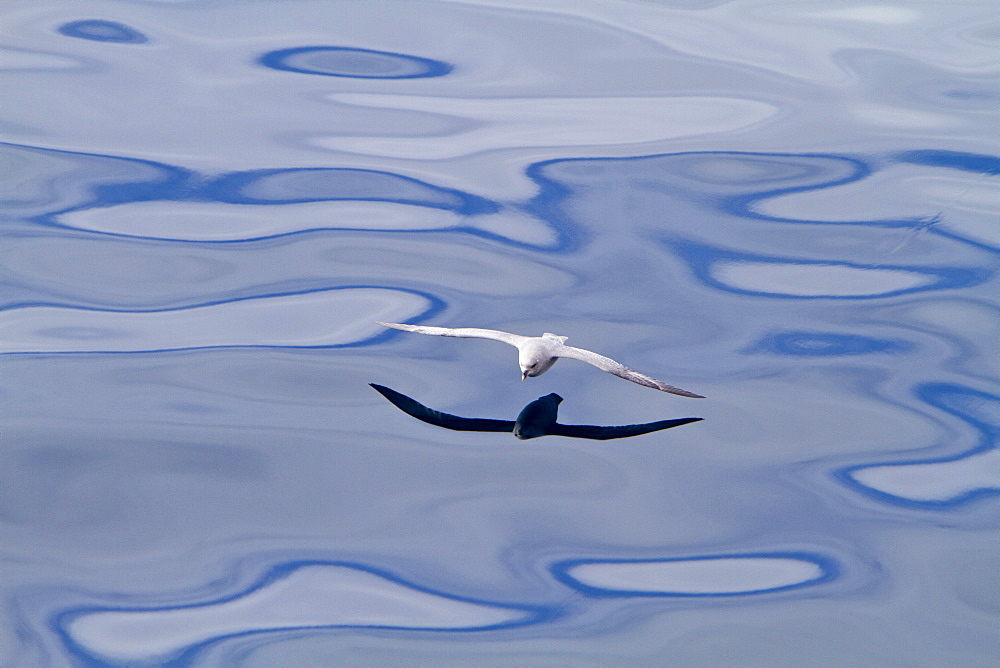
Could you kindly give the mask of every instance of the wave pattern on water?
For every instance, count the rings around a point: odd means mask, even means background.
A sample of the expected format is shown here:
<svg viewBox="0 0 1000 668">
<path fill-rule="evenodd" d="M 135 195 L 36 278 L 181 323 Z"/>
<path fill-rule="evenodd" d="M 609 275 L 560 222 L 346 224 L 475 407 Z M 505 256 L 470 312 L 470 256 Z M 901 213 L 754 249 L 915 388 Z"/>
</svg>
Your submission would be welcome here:
<svg viewBox="0 0 1000 668">
<path fill-rule="evenodd" d="M 443 76 L 449 73 L 453 67 L 449 64 L 415 56 L 364 49 L 335 46 L 305 46 L 271 52 L 261 56 L 259 61 L 262 65 L 275 69 L 308 74 L 367 79 L 405 79 Z"/>
<path fill-rule="evenodd" d="M 156 311 L 113 311 L 41 305 L 30 305 L 6 310 L 5 324 L 0 329 L 4 343 L 0 345 L 0 353 L 105 352 L 144 352 L 242 346 L 313 348 L 328 348 L 354 346 L 372 342 L 383 334 L 374 323 L 381 318 L 406 319 L 434 312 L 441 307 L 433 298 L 414 292 L 357 286 L 295 294 L 269 295 Z"/>
<path fill-rule="evenodd" d="M 1000 313 L 998 309 L 1000 149 L 995 132 L 995 6 L 984 0 L 953 5 L 861 6 L 809 3 L 553 1 L 543 9 L 493 1 L 352 3 L 64 2 L 47 5 L 12 0 L 0 60 L 4 84 L 0 340 L 5 445 L 0 463 L 1 601 L 15 623 L 0 629 L 0 663 L 14 665 L 352 665 L 630 664 L 865 665 L 991 665 L 1000 610 L 996 594 Z M 490 344 L 388 334 L 374 320 L 489 327 L 533 335 L 548 331 L 704 394 L 702 423 L 618 443 L 515 443 L 507 435 L 420 430 L 367 388 L 387 384 L 455 415 L 515 415 L 529 399 L 557 390 L 566 424 L 632 424 L 677 417 L 681 402 L 567 362 L 522 384 L 508 351 Z"/>
<path fill-rule="evenodd" d="M 475 601 L 426 589 L 386 573 L 355 563 L 309 561 L 280 564 L 244 591 L 217 600 L 184 606 L 88 608 L 65 611 L 54 623 L 73 653 L 84 659 L 96 658 L 118 662 L 165 662 L 170 665 L 187 665 L 210 644 L 243 636 L 262 633 L 289 633 L 336 628 L 388 629 L 422 631 L 479 631 L 509 628 L 535 623 L 558 614 L 558 610 Z"/>
<path fill-rule="evenodd" d="M 665 596 L 688 597 L 737 596 L 768 593 L 817 585 L 838 578 L 838 569 L 835 562 L 813 555 L 788 553 L 719 556 L 658 560 L 577 560 L 556 564 L 554 572 L 557 578 L 576 589 L 593 596 Z"/>
<path fill-rule="evenodd" d="M 966 387 L 937 383 L 929 383 L 915 389 L 915 395 L 933 409 L 943 412 L 968 425 L 978 434 L 977 445 L 957 455 L 851 466 L 835 472 L 836 479 L 881 501 L 896 505 L 941 510 L 957 507 L 978 499 L 1000 495 L 1000 451 L 996 448 L 1000 433 L 1000 397 Z"/>
<path fill-rule="evenodd" d="M 136 44 L 142 44 L 147 42 L 148 38 L 140 32 L 124 24 L 111 21 L 93 19 L 74 21 L 59 26 L 58 32 L 65 36 L 101 42 Z"/>
</svg>

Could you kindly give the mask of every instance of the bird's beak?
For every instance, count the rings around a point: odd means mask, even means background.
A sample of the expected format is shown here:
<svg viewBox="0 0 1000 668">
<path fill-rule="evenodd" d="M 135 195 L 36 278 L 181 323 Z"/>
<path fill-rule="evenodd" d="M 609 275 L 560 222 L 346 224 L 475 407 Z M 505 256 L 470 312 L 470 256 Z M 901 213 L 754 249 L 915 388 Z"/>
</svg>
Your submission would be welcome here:
<svg viewBox="0 0 1000 668">
<path fill-rule="evenodd" d="M 521 380 L 524 381 L 526 378 L 528 374 L 528 372 L 526 371 L 522 371 L 522 376 Z"/>
</svg>

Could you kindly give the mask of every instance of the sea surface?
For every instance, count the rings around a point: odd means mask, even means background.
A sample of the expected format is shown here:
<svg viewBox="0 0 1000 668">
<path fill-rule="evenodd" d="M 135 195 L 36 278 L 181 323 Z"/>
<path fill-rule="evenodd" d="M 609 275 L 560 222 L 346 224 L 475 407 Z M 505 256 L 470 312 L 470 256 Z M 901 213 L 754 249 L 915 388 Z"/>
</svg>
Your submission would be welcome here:
<svg viewBox="0 0 1000 668">
<path fill-rule="evenodd" d="M 0 321 L 0 666 L 995 666 L 1000 649 L 1000 135 L 999 19 L 996 2 L 497 0 L 331 2 L 316 0 L 6 0 L 0 5 L 3 261 Z M 696 416 L 704 421 L 617 441 L 452 431 L 410 418 L 368 386 L 379 383 L 449 415 L 511 421 L 534 398 L 557 392 L 560 424 L 622 425 Z M 619 379 L 573 359 L 522 383 L 514 349 L 493 341 L 425 336 L 382 328 L 376 321 L 556 334 L 707 399 L 681 398 Z"/>
</svg>

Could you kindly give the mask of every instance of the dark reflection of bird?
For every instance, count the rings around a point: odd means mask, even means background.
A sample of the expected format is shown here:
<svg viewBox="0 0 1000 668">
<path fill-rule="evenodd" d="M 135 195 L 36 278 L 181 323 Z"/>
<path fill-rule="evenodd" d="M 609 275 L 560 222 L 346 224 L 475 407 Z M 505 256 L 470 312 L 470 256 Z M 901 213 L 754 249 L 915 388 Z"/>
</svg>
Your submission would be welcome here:
<svg viewBox="0 0 1000 668">
<path fill-rule="evenodd" d="M 658 421 L 649 423 L 617 426 L 565 425 L 556 423 L 558 415 L 558 404 L 564 400 L 558 394 L 552 393 L 530 402 L 520 413 L 515 421 L 460 417 L 440 412 L 425 406 L 407 396 L 381 385 L 370 383 L 370 385 L 398 408 L 415 418 L 433 425 L 458 431 L 511 432 L 519 439 L 524 440 L 547 435 L 553 435 L 600 440 L 605 440 L 635 436 L 666 429 L 702 420 L 702 418 L 684 418 Z"/>
<path fill-rule="evenodd" d="M 473 328 L 451 328 L 390 323 L 375 321 L 382 326 L 417 333 L 451 337 L 492 339 L 518 347 L 519 362 L 522 372 L 522 380 L 540 375 L 546 371 L 562 356 L 586 362 L 605 371 L 635 383 L 677 395 L 693 398 L 705 398 L 700 395 L 675 387 L 641 373 L 637 372 L 614 360 L 594 352 L 565 345 L 566 337 L 548 333 L 538 337 L 523 336 L 496 330 Z"/>
</svg>

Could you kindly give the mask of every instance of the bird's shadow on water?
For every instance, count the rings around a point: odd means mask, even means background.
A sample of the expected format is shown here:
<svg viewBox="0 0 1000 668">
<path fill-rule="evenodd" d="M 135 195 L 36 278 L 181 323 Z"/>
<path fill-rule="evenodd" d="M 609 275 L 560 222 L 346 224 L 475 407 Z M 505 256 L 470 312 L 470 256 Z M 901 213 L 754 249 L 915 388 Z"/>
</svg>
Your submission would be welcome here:
<svg viewBox="0 0 1000 668">
<path fill-rule="evenodd" d="M 429 408 L 409 397 L 382 385 L 370 383 L 372 387 L 399 409 L 417 419 L 436 426 L 457 431 L 501 432 L 512 433 L 519 439 L 524 440 L 550 435 L 599 440 L 604 440 L 631 437 L 671 428 L 699 421 L 704 418 L 681 418 L 638 424 L 610 426 L 582 425 L 564 425 L 557 423 L 559 405 L 564 398 L 552 392 L 527 404 L 514 421 L 480 418 L 469 418 L 452 415 Z"/>
</svg>

